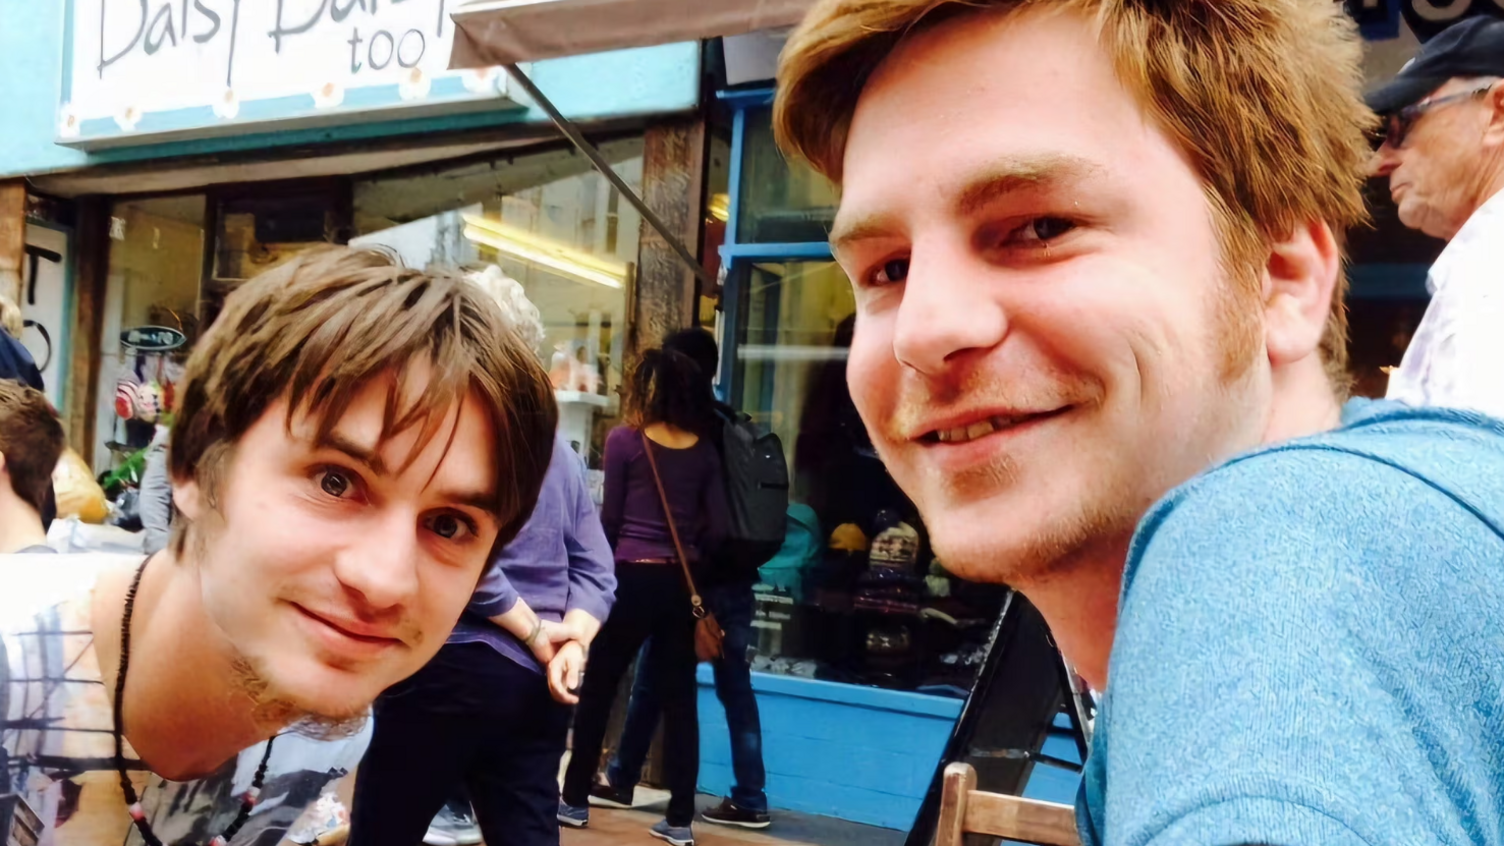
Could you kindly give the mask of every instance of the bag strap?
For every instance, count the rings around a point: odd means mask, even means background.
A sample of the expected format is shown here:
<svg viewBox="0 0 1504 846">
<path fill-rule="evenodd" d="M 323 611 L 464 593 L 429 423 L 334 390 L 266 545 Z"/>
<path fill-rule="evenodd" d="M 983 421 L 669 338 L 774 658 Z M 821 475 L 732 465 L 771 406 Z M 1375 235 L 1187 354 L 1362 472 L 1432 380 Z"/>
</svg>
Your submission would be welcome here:
<svg viewBox="0 0 1504 846">
<path fill-rule="evenodd" d="M 643 445 L 663 510 L 690 595 L 693 616 L 698 620 L 706 618 L 707 613 L 692 576 L 691 572 L 670 506 L 654 455 L 652 444 L 645 431 L 640 431 Z"/>
</svg>

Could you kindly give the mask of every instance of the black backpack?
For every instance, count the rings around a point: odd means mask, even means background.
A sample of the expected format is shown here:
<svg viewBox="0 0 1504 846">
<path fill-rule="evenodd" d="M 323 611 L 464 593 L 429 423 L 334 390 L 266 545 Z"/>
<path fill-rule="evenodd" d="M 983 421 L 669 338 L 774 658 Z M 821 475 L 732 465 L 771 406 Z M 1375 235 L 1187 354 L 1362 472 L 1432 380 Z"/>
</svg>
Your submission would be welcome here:
<svg viewBox="0 0 1504 846">
<path fill-rule="evenodd" d="M 781 440 L 776 435 L 761 428 L 747 415 L 723 407 L 717 411 L 722 425 L 721 452 L 728 510 L 727 537 L 722 549 L 722 562 L 729 572 L 755 579 L 757 569 L 771 559 L 782 547 L 786 533 L 789 498 L 789 472 Z"/>
</svg>

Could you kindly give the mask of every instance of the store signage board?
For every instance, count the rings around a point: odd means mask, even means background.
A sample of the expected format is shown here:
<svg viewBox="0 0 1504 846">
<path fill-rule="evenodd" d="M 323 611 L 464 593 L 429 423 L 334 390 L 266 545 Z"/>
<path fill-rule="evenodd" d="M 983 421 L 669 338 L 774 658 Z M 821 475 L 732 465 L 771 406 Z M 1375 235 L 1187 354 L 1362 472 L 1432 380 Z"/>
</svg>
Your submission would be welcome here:
<svg viewBox="0 0 1504 846">
<path fill-rule="evenodd" d="M 464 111 L 520 108 L 509 96 L 509 78 L 496 67 L 451 72 L 448 68 L 454 28 L 448 7 L 457 0 L 68 0 L 68 47 L 58 119 L 58 143 L 86 149 L 405 118 Z"/>
<path fill-rule="evenodd" d="M 1483 15 L 1504 18 L 1504 0 L 1398 0 L 1406 22 L 1421 41 L 1425 42 L 1449 26 L 1465 18 Z"/>
<path fill-rule="evenodd" d="M 144 326 L 123 330 L 120 335 L 121 344 L 129 348 L 144 352 L 166 352 L 182 348 L 186 343 L 186 338 L 183 332 L 171 327 L 155 326 Z"/>
</svg>

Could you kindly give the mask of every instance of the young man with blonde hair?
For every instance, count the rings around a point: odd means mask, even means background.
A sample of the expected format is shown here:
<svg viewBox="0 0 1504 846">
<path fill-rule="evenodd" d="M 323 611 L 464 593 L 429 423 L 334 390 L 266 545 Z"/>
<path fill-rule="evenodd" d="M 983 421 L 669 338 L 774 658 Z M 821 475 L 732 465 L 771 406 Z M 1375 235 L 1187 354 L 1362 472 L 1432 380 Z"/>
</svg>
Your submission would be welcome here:
<svg viewBox="0 0 1504 846">
<path fill-rule="evenodd" d="M 0 623 L 0 811 L 0 819 L 40 822 L 43 844 L 275 844 L 329 781 L 354 767 L 366 747 L 365 717 L 378 694 L 428 663 L 453 629 L 488 561 L 526 522 L 548 465 L 557 414 L 545 372 L 507 328 L 494 302 L 460 277 L 401 269 L 372 252 L 325 247 L 248 282 L 228 297 L 221 316 L 198 343 L 182 380 L 169 463 L 179 520 L 168 548 L 143 560 L 118 561 L 64 555 L 48 569 L 70 566 L 91 587 L 79 595 L 39 598 L 34 617 Z M 8 600 L 33 588 L 14 560 L 0 560 L 0 589 Z"/>
<path fill-rule="evenodd" d="M 920 507 L 939 557 L 954 573 L 1017 587 L 1044 613 L 1065 655 L 1105 697 L 1077 811 L 1083 838 L 1090 844 L 1504 843 L 1504 427 L 1484 416 L 1360 401 L 1345 404 L 1342 231 L 1360 222 L 1370 114 L 1359 99 L 1361 42 L 1338 2 L 1314 0 L 822 0 L 790 39 L 781 62 L 774 126 L 783 145 L 841 184 L 843 198 L 830 240 L 855 289 L 858 320 L 847 373 L 854 400 L 888 469 Z"/>
</svg>

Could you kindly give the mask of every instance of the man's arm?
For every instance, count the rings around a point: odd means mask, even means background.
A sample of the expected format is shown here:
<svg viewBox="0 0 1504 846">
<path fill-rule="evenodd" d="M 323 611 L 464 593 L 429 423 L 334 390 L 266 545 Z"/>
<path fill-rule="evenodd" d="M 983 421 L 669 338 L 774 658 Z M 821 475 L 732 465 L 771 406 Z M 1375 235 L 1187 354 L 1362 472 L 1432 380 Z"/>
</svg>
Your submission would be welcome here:
<svg viewBox="0 0 1504 846">
<path fill-rule="evenodd" d="M 626 493 L 627 464 L 634 437 L 632 429 L 619 428 L 612 431 L 607 439 L 603 459 L 603 501 L 600 512 L 600 520 L 610 548 L 614 550 L 618 543 L 618 537 L 624 517 Z"/>
<path fill-rule="evenodd" d="M 548 636 L 547 623 L 539 618 L 523 599 L 506 576 L 502 565 L 505 557 L 504 553 L 487 567 L 467 608 L 471 612 L 485 616 L 494 624 L 515 637 L 527 647 L 541 663 L 546 664 L 555 656 L 554 642 Z"/>
<path fill-rule="evenodd" d="M 1459 698 L 1499 700 L 1497 678 L 1465 677 L 1460 669 L 1504 647 L 1497 623 L 1500 543 L 1472 514 L 1422 480 L 1389 466 L 1346 454 L 1306 449 L 1253 457 L 1199 479 L 1149 515 L 1136 539 L 1112 658 L 1095 763 L 1105 776 L 1104 843 L 1207 846 L 1472 842 L 1466 808 L 1497 800 L 1465 792 L 1499 775 L 1478 767 L 1475 751 L 1490 741 L 1490 721 L 1457 706 Z"/>
<path fill-rule="evenodd" d="M 572 638 L 588 648 L 614 603 L 616 584 L 613 554 L 598 513 L 589 496 L 588 487 L 581 468 L 572 479 L 571 522 L 565 533 L 565 542 L 568 559 L 570 589 L 564 622 Z"/>
<path fill-rule="evenodd" d="M 167 457 L 168 443 L 166 438 L 160 431 L 149 448 L 139 490 L 139 510 L 144 532 L 144 550 L 148 555 L 159 551 L 168 546 L 173 505 L 171 486 L 167 471 Z"/>
</svg>

